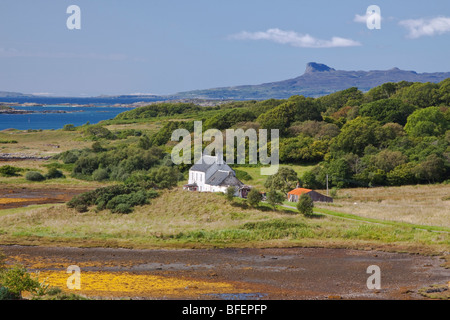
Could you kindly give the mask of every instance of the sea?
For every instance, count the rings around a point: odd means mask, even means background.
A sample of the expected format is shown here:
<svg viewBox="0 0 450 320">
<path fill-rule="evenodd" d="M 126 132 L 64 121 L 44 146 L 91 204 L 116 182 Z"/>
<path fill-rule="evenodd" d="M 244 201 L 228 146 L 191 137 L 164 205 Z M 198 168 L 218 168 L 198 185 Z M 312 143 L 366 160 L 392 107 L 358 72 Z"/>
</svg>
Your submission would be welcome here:
<svg viewBox="0 0 450 320">
<path fill-rule="evenodd" d="M 154 98 L 145 98 L 128 96 L 124 98 L 111 98 L 107 97 L 103 98 L 61 98 L 27 97 L 0 98 L 0 102 L 13 103 L 34 103 L 43 105 L 41 106 L 13 106 L 14 109 L 21 110 L 38 111 L 30 114 L 0 114 L 0 131 L 7 129 L 30 130 L 39 130 L 60 129 L 67 124 L 71 124 L 78 126 L 88 123 L 95 124 L 101 121 L 115 118 L 118 114 L 131 110 L 135 107 L 129 106 L 112 106 L 117 104 L 126 105 L 130 105 L 137 102 L 145 102 L 162 101 L 162 99 Z M 65 111 L 69 113 L 44 113 L 44 111 Z"/>
</svg>

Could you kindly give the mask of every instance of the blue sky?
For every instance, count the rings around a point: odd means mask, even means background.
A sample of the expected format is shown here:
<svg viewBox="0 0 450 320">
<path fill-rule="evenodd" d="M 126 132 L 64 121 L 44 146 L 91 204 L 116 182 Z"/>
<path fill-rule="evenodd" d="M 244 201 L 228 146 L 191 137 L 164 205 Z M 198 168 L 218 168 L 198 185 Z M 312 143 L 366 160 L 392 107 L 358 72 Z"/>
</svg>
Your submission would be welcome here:
<svg viewBox="0 0 450 320">
<path fill-rule="evenodd" d="M 394 67 L 421 72 L 450 71 L 450 4 L 449 0 L 417 1 L 345 0 L 341 1 L 259 0 L 153 0 L 149 1 L 129 0 L 1 0 L 0 5 L 0 91 L 12 91 L 28 93 L 77 96 L 86 95 L 148 93 L 167 94 L 190 90 L 246 84 L 257 84 L 296 77 L 303 73 L 307 62 L 319 62 L 341 70 L 382 70 Z M 368 30 L 364 16 L 369 5 L 378 5 L 381 10 L 381 30 Z M 69 30 L 65 23 L 70 16 L 66 11 L 70 5 L 78 5 L 81 10 L 81 30 Z"/>
</svg>

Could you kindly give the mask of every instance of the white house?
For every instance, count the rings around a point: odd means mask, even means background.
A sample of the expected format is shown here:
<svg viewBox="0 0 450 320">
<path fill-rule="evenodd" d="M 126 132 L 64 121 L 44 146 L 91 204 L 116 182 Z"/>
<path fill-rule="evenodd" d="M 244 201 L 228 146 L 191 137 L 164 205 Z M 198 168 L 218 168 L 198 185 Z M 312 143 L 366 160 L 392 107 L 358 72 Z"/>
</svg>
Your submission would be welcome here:
<svg viewBox="0 0 450 320">
<path fill-rule="evenodd" d="M 189 179 L 188 184 L 184 186 L 184 189 L 203 192 L 225 192 L 230 185 L 236 187 L 236 195 L 239 195 L 239 190 L 244 184 L 236 178 L 235 171 L 225 163 L 221 157 L 213 156 L 203 155 L 201 159 L 190 168 L 189 173 Z"/>
</svg>

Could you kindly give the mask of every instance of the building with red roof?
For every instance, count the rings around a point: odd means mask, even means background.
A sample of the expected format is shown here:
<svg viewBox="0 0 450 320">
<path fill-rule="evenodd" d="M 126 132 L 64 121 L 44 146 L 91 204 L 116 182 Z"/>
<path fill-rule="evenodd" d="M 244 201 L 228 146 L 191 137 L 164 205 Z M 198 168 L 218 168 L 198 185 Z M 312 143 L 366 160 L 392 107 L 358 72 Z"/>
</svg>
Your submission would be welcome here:
<svg viewBox="0 0 450 320">
<path fill-rule="evenodd" d="M 298 202 L 301 195 L 305 194 L 309 196 L 313 201 L 318 202 L 333 202 L 332 198 L 321 194 L 313 190 L 304 188 L 296 188 L 288 193 L 288 201 L 293 202 Z"/>
</svg>

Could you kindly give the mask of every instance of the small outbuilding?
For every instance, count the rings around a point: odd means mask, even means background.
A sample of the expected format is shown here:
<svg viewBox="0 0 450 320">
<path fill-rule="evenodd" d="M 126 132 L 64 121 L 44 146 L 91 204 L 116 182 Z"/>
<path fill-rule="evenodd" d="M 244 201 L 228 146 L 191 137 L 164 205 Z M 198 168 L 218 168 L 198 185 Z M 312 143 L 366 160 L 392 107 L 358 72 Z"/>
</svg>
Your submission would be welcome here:
<svg viewBox="0 0 450 320">
<path fill-rule="evenodd" d="M 298 202 L 301 195 L 304 194 L 308 195 L 314 202 L 329 202 L 329 203 L 333 202 L 333 198 L 323 195 L 315 191 L 310 189 L 300 188 L 296 188 L 288 193 L 288 201 L 293 202 Z"/>
</svg>

